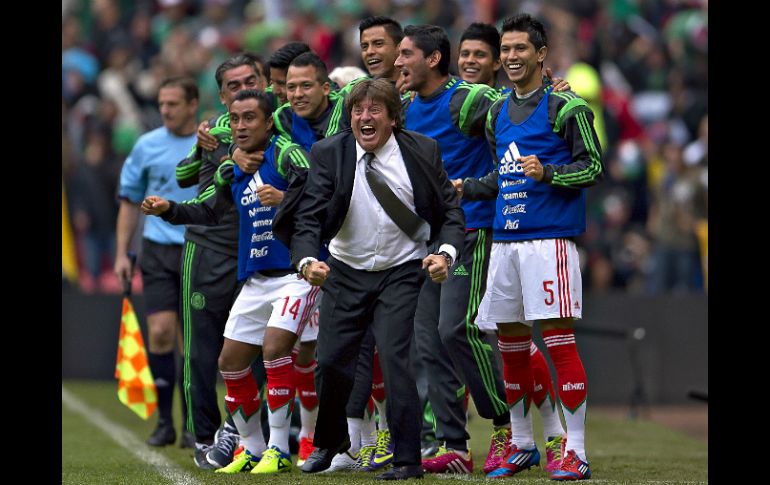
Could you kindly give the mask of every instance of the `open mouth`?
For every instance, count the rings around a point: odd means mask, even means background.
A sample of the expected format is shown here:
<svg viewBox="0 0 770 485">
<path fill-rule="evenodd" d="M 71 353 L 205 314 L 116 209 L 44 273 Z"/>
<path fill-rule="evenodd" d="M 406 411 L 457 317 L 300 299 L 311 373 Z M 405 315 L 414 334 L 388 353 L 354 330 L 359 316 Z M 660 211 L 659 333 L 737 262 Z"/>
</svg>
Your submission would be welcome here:
<svg viewBox="0 0 770 485">
<path fill-rule="evenodd" d="M 361 132 L 363 136 L 369 137 L 373 136 L 376 132 L 375 126 L 371 125 L 362 125 L 361 128 Z"/>
<path fill-rule="evenodd" d="M 510 63 L 506 64 L 507 69 L 511 71 L 517 71 L 523 67 L 523 64 L 521 63 Z"/>
<path fill-rule="evenodd" d="M 464 72 L 468 74 L 477 74 L 479 71 L 479 69 L 474 67 L 467 67 L 463 69 Z"/>
<path fill-rule="evenodd" d="M 370 68 L 371 67 L 378 65 L 382 63 L 382 60 L 380 59 L 374 58 L 367 60 L 367 64 Z"/>
</svg>

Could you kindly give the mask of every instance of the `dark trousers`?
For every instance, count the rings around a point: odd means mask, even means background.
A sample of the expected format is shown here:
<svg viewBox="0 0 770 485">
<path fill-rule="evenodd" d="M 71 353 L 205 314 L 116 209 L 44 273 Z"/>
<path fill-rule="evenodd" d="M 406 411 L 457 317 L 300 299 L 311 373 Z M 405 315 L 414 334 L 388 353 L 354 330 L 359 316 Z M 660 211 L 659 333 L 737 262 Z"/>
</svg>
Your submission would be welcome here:
<svg viewBox="0 0 770 485">
<path fill-rule="evenodd" d="M 374 351 L 375 347 L 374 336 L 370 326 L 361 342 L 361 348 L 355 375 L 355 381 L 346 408 L 346 417 L 362 419 L 372 392 Z M 422 413 L 421 442 L 425 444 L 436 439 L 434 427 L 434 421 L 432 412 L 428 406 L 429 402 L 428 395 L 428 378 L 426 369 L 421 359 L 416 358 L 415 340 L 413 338 L 410 353 L 410 363 L 417 386 L 419 402 Z M 425 411 L 430 415 L 430 419 L 426 419 Z M 457 387 L 462 386 L 457 378 Z M 386 398 L 388 391 L 386 387 Z"/>
<path fill-rule="evenodd" d="M 367 405 L 372 392 L 373 374 L 373 362 L 375 346 L 375 341 L 372 329 L 369 326 L 362 340 L 355 375 L 355 380 L 346 408 L 346 416 L 350 418 L 354 418 L 363 419 Z"/>
<path fill-rule="evenodd" d="M 427 279 L 423 284 L 415 317 L 415 335 L 418 355 L 427 369 L 428 381 L 428 394 L 437 423 L 436 438 L 447 442 L 447 446 L 464 449 L 469 435 L 465 429 L 466 419 L 463 405 L 464 383 L 468 388 L 480 416 L 494 421 L 498 425 L 508 422 L 509 417 L 501 371 L 494 361 L 491 346 L 483 340 L 483 335 L 474 322 L 480 302 L 486 288 L 486 278 L 491 247 L 491 230 L 482 230 L 467 232 L 459 260 L 450 270 L 450 276 L 444 283 L 439 285 Z"/>
<path fill-rule="evenodd" d="M 184 385 L 188 408 L 186 429 L 195 435 L 197 442 L 211 442 L 221 422 L 220 406 L 223 402 L 217 400 L 216 386 L 218 378 L 218 359 L 224 340 L 223 333 L 230 309 L 240 289 L 237 279 L 237 258 L 199 245 L 186 240 L 182 260 L 182 319 L 184 330 L 185 361 L 184 370 Z"/>
<path fill-rule="evenodd" d="M 420 412 L 416 386 L 409 364 L 409 352 L 414 330 L 413 325 L 418 293 L 425 277 L 420 260 L 414 260 L 383 271 L 371 272 L 356 270 L 330 257 L 327 261 L 331 271 L 323 286 L 324 296 L 321 304 L 317 353 L 316 388 L 319 400 L 319 411 L 314 440 L 314 446 L 322 448 L 337 448 L 347 440 L 346 407 L 353 386 L 361 343 L 369 326 L 371 326 L 380 357 L 385 387 L 389 397 L 386 408 L 394 449 L 393 465 L 421 465 L 420 442 Z"/>
<path fill-rule="evenodd" d="M 416 337 L 412 341 L 410 353 L 412 370 L 417 386 L 421 412 L 421 439 L 422 445 L 426 445 L 432 441 L 436 441 L 435 424 L 435 420 L 430 403 L 428 393 L 428 380 L 427 369 L 422 360 L 417 356 Z"/>
</svg>

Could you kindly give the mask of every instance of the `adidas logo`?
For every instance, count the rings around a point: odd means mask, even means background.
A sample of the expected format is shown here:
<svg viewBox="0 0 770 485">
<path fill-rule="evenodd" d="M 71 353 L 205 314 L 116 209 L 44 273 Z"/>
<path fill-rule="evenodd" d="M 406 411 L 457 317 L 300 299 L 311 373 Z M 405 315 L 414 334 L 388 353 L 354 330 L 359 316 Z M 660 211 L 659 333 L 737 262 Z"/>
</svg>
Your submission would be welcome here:
<svg viewBox="0 0 770 485">
<path fill-rule="evenodd" d="M 256 172 L 253 176 L 249 182 L 248 186 L 244 189 L 242 193 L 241 204 L 244 206 L 252 204 L 258 200 L 256 193 L 257 189 L 263 184 L 259 172 Z"/>
<path fill-rule="evenodd" d="M 258 188 L 257 181 L 253 176 L 252 178 L 249 182 L 248 186 L 244 189 L 243 193 L 244 195 L 248 195 L 253 193 L 256 192 L 257 188 Z"/>
<path fill-rule="evenodd" d="M 454 270 L 453 275 L 458 276 L 468 276 L 469 274 L 464 266 L 465 265 L 460 265 Z"/>
<path fill-rule="evenodd" d="M 499 165 L 498 170 L 500 175 L 514 174 L 519 173 L 523 174 L 523 168 L 519 160 L 522 157 L 514 140 L 509 146 L 505 153 L 503 158 L 498 161 Z"/>
</svg>

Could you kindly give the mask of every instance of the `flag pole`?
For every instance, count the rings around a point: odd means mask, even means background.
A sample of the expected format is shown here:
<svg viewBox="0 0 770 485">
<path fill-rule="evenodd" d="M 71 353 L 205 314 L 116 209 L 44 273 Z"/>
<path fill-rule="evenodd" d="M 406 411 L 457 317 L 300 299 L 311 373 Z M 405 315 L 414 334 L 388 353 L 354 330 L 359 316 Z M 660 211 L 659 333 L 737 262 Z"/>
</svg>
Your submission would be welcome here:
<svg viewBox="0 0 770 485">
<path fill-rule="evenodd" d="M 118 381 L 117 397 L 121 402 L 143 419 L 147 420 L 157 407 L 157 391 L 150 369 L 147 354 L 136 314 L 130 301 L 132 277 L 123 284 L 123 296 L 121 322 L 116 363 L 115 377 Z M 136 260 L 136 255 L 132 253 L 127 253 L 131 263 L 131 276 Z"/>
</svg>

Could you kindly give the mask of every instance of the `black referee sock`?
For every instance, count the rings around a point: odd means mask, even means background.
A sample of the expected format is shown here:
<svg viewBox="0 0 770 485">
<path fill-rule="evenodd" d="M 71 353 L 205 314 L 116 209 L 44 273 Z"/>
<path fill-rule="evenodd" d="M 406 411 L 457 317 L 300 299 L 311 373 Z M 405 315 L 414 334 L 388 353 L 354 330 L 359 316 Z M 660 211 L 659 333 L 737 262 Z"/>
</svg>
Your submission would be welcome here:
<svg viewBox="0 0 770 485">
<path fill-rule="evenodd" d="M 174 351 L 162 354 L 148 353 L 148 358 L 151 371 L 153 375 L 158 395 L 159 423 L 167 423 L 173 425 L 172 408 L 172 404 L 175 379 L 175 364 Z"/>
</svg>

